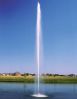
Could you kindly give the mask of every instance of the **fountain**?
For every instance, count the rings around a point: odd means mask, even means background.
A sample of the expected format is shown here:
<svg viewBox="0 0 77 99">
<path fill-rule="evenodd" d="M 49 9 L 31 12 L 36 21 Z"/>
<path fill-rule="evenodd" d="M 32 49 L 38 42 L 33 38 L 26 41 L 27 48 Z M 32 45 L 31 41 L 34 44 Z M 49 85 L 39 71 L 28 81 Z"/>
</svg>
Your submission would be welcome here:
<svg viewBox="0 0 77 99">
<path fill-rule="evenodd" d="M 36 36 L 36 40 L 37 44 L 36 42 L 37 46 L 37 65 L 38 69 L 37 76 L 37 93 L 31 96 L 36 97 L 48 97 L 45 95 L 40 93 L 40 69 L 39 71 L 40 65 L 40 47 L 41 41 L 40 43 L 41 39 L 41 13 L 40 2 L 38 0 L 37 11 L 37 27 Z"/>
</svg>

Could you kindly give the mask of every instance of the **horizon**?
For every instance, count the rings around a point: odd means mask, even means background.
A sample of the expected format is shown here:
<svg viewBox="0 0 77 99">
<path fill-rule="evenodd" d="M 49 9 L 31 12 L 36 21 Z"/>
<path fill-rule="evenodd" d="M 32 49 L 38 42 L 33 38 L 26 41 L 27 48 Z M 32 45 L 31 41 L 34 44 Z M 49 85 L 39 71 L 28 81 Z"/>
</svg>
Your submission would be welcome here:
<svg viewBox="0 0 77 99">
<path fill-rule="evenodd" d="M 5 2 L 1 0 L 0 3 L 0 72 L 15 72 L 13 71 L 25 72 L 36 73 L 37 71 L 37 67 L 35 63 L 36 63 L 35 57 L 36 47 L 36 26 L 37 4 L 37 0 L 13 0 L 8 0 Z M 40 72 L 48 73 L 65 74 L 77 74 L 77 60 L 76 62 L 77 56 L 77 45 L 76 47 L 77 41 L 77 28 L 76 30 L 77 24 L 77 1 L 69 0 L 63 0 L 65 1 L 59 0 L 60 1 L 54 0 L 48 0 L 50 1 L 44 0 L 40 0 L 40 2 L 42 13 L 42 31 L 43 37 L 42 35 L 43 41 L 43 65 L 44 66 L 40 67 Z"/>
<path fill-rule="evenodd" d="M 37 75 L 36 73 L 25 72 L 21 72 L 18 71 L 14 72 L 5 72 L 1 73 L 0 71 L 0 74 L 10 74 L 8 75 L 18 73 L 23 74 L 27 74 L 31 75 L 29 74 L 34 75 L 32 74 Z M 77 76 L 77 74 L 72 73 L 74 74 L 63 74 L 51 73 L 43 73 L 40 75 L 54 75 L 58 76 L 67 75 L 65 76 L 73 75 Z"/>
</svg>

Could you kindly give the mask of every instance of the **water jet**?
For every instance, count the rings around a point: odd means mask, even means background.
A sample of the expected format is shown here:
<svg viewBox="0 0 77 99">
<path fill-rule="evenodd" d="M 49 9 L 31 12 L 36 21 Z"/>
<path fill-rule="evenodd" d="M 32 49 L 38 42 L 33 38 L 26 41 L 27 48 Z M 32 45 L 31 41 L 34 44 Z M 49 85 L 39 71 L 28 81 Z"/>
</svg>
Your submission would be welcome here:
<svg viewBox="0 0 77 99">
<path fill-rule="evenodd" d="M 47 97 L 49 97 L 45 95 L 40 93 L 40 56 L 41 52 L 40 54 L 41 46 L 41 32 L 42 34 L 41 29 L 41 11 L 40 4 L 39 0 L 38 0 L 37 9 L 37 22 L 36 35 L 36 48 L 37 46 L 36 50 L 37 49 L 36 53 L 37 57 L 36 56 L 37 60 L 37 71 L 38 69 L 37 74 L 37 92 L 33 95 L 31 96 L 40 98 L 44 97 L 42 98 Z"/>
</svg>

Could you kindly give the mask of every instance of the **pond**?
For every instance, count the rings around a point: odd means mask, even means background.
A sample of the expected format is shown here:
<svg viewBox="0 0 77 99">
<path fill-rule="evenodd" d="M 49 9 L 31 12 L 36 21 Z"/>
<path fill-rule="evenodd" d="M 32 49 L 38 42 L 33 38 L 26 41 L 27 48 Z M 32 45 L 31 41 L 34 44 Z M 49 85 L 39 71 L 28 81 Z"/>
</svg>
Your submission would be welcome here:
<svg viewBox="0 0 77 99">
<path fill-rule="evenodd" d="M 36 94 L 37 87 L 35 86 L 38 86 L 34 84 L 30 84 L 18 83 L 0 83 L 0 99 L 37 99 L 37 98 L 30 96 L 33 95 L 35 92 Z M 44 99 L 69 99 L 67 98 L 72 99 L 77 99 L 77 84 L 40 84 L 40 93 L 47 95 L 48 97 Z"/>
</svg>

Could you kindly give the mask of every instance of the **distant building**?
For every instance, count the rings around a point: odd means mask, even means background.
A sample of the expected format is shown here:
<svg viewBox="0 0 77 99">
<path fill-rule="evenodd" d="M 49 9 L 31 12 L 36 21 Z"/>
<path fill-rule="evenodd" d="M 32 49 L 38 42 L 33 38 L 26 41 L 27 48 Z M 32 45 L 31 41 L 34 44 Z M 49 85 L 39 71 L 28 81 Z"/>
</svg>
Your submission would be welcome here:
<svg viewBox="0 0 77 99">
<path fill-rule="evenodd" d="M 13 74 L 15 75 L 13 76 L 21 76 L 21 73 L 17 72 Z"/>
<path fill-rule="evenodd" d="M 3 73 L 2 76 L 5 76 L 7 74 Z"/>
</svg>

